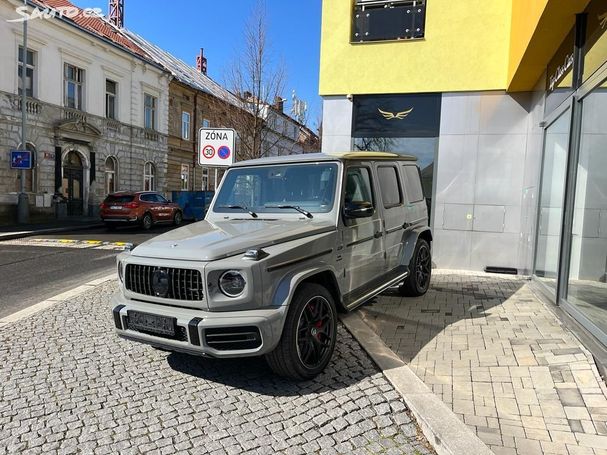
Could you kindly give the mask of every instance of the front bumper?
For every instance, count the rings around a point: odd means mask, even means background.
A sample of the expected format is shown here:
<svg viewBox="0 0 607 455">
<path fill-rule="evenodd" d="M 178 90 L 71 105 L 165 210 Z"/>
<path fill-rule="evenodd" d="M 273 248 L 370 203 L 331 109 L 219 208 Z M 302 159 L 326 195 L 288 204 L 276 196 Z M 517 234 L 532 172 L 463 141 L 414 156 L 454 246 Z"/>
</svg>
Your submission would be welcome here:
<svg viewBox="0 0 607 455">
<path fill-rule="evenodd" d="M 111 302 L 113 310 L 114 322 L 117 334 L 123 338 L 147 344 L 164 349 L 198 355 L 225 358 L 256 356 L 265 354 L 273 350 L 280 340 L 287 310 L 286 306 L 270 309 L 227 312 L 210 312 L 196 309 L 180 308 L 126 299 L 122 293 L 118 292 L 113 297 Z M 146 333 L 129 328 L 128 311 L 133 311 L 176 318 L 177 328 L 174 338 Z"/>
</svg>

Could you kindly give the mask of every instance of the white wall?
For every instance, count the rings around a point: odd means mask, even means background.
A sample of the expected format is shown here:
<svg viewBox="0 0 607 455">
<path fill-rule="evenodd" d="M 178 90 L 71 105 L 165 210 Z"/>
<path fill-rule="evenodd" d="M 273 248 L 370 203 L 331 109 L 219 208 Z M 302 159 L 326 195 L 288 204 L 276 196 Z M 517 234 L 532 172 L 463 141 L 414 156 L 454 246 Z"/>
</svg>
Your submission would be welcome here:
<svg viewBox="0 0 607 455">
<path fill-rule="evenodd" d="M 351 151 L 352 146 L 351 142 L 353 107 L 353 103 L 345 96 L 324 96 L 323 101 L 322 140 L 322 151 L 326 153 Z"/>
<path fill-rule="evenodd" d="M 533 242 L 532 237 L 523 234 L 523 218 L 529 216 L 525 188 L 535 188 L 537 179 L 535 172 L 527 172 L 528 153 L 533 153 L 537 160 L 537 142 L 531 139 L 535 121 L 532 114 L 535 102 L 531 94 L 509 95 L 503 92 L 443 93 L 438 159 L 435 176 L 436 184 L 434 231 L 434 260 L 438 267 L 483 270 L 487 265 L 523 269 L 528 267 L 525 249 L 520 247 L 521 238 Z"/>
<path fill-rule="evenodd" d="M 144 127 L 143 95 L 144 91 L 159 97 L 157 130 L 161 133 L 168 134 L 168 89 L 169 79 L 163 71 L 143 61 L 92 36 L 56 19 L 48 20 L 36 19 L 28 22 L 28 48 L 37 51 L 35 97 L 42 101 L 57 105 L 63 106 L 64 85 L 63 78 L 64 63 L 69 63 L 86 70 L 84 109 L 89 114 L 105 117 L 105 78 L 118 82 L 118 121 L 140 127 Z M 18 18 L 13 6 L 5 0 L 0 0 L 0 91 L 17 94 L 18 90 L 17 69 L 17 60 L 18 50 L 23 40 L 21 23 L 7 23 L 7 19 Z"/>
</svg>

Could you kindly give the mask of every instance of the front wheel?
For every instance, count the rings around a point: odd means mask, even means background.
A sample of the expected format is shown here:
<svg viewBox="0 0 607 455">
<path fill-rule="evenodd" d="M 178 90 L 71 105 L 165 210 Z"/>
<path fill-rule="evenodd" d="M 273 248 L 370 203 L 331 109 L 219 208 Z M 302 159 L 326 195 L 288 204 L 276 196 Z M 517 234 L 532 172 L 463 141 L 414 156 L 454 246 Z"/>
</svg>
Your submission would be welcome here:
<svg viewBox="0 0 607 455">
<path fill-rule="evenodd" d="M 289 308 L 279 345 L 272 352 L 266 355 L 266 359 L 271 369 L 278 375 L 297 380 L 308 380 L 313 378 L 323 371 L 331 359 L 335 347 L 337 331 L 337 315 L 334 300 L 332 296 L 325 287 L 314 283 L 304 283 L 297 290 Z"/>
<path fill-rule="evenodd" d="M 418 239 L 414 253 L 409 266 L 409 275 L 402 286 L 399 287 L 399 292 L 402 296 L 415 297 L 424 295 L 427 291 L 430 285 L 432 264 L 430 246 L 426 240 L 422 239 Z"/>
<path fill-rule="evenodd" d="M 181 212 L 180 211 L 176 211 L 173 221 L 174 226 L 179 226 L 182 224 L 183 220 L 183 216 Z"/>
</svg>

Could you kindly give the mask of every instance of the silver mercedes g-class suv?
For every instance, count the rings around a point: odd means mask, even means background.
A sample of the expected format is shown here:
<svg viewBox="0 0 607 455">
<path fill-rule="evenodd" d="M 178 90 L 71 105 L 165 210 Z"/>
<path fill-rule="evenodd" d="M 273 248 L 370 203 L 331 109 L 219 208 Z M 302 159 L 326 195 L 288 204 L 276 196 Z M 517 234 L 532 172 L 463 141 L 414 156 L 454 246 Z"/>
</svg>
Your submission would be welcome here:
<svg viewBox="0 0 607 455">
<path fill-rule="evenodd" d="M 204 220 L 166 233 L 118 256 L 119 291 L 112 300 L 115 328 L 121 337 L 167 350 L 223 358 L 265 355 L 269 366 L 280 375 L 300 380 L 313 378 L 323 370 L 331 359 L 337 336 L 337 310 L 350 311 L 388 288 L 397 286 L 403 296 L 420 296 L 428 290 L 431 274 L 431 235 L 419 171 L 414 158 L 388 153 L 352 152 L 348 153 L 295 155 L 239 162 L 227 171 Z"/>
</svg>

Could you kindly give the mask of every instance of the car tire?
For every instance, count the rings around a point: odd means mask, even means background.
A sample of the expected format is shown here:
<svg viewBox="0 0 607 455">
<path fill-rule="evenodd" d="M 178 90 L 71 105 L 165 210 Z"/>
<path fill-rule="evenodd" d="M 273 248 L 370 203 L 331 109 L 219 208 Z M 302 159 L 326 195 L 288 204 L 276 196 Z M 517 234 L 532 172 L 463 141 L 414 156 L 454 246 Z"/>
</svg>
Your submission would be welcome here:
<svg viewBox="0 0 607 455">
<path fill-rule="evenodd" d="M 174 226 L 179 226 L 182 224 L 183 220 L 183 215 L 181 211 L 176 211 L 175 216 L 174 214 L 173 222 Z"/>
<path fill-rule="evenodd" d="M 145 230 L 149 230 L 152 228 L 153 224 L 153 219 L 150 213 L 146 213 L 143 217 L 141 223 L 143 229 Z"/>
<path fill-rule="evenodd" d="M 408 297 L 418 297 L 424 295 L 427 291 L 430 285 L 432 268 L 431 252 L 429 243 L 423 239 L 418 239 L 413 256 L 410 263 L 409 268 L 410 273 L 406 280 L 399 288 L 400 295 Z"/>
<path fill-rule="evenodd" d="M 277 347 L 266 356 L 267 363 L 276 374 L 293 380 L 310 380 L 323 371 L 331 359 L 335 347 L 337 332 L 337 314 L 334 300 L 330 292 L 324 287 L 315 283 L 303 283 L 296 291 L 288 310 L 280 341 Z"/>
</svg>

